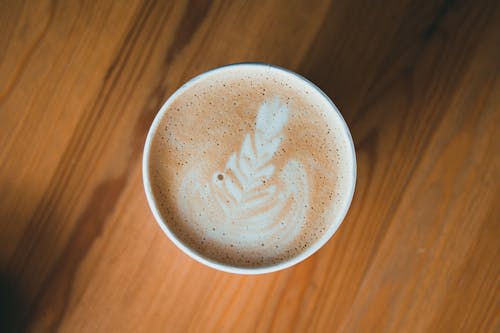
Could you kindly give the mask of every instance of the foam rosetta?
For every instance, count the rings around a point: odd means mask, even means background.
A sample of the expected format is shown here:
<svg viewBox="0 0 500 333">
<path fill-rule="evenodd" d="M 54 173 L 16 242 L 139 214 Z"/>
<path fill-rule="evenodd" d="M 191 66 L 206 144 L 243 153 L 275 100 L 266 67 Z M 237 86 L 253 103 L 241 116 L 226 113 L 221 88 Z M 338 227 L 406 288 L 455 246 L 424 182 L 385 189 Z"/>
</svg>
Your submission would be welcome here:
<svg viewBox="0 0 500 333">
<path fill-rule="evenodd" d="M 309 202 L 306 170 L 300 162 L 290 159 L 276 175 L 276 167 L 273 163 L 273 157 L 285 138 L 282 130 L 288 120 L 289 112 L 286 106 L 276 98 L 262 104 L 257 114 L 255 133 L 245 134 L 239 151 L 232 154 L 226 164 L 225 170 L 214 172 L 210 180 L 203 179 L 203 170 L 194 168 L 188 172 L 179 190 L 178 204 L 184 216 L 199 229 L 208 243 L 213 240 L 249 250 L 269 252 L 259 248 L 275 249 L 293 242 L 299 234 L 306 217 L 305 208 Z"/>
</svg>

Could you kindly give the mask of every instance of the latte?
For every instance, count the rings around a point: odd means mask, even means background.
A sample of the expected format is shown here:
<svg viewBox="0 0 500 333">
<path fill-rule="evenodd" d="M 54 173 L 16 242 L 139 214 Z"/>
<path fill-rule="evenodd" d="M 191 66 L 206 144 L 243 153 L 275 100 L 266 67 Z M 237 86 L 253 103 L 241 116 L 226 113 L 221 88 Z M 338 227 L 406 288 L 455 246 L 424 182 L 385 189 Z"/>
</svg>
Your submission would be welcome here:
<svg viewBox="0 0 500 333">
<path fill-rule="evenodd" d="M 341 222 L 351 199 L 355 180 L 355 160 L 350 135 L 342 118 L 329 99 L 316 87 L 304 79 L 288 71 L 267 65 L 239 64 L 220 68 L 203 74 L 184 85 L 169 99 L 160 112 L 150 132 L 150 145 L 146 160 L 149 189 L 162 223 L 184 245 L 210 261 L 238 267 L 262 267 L 275 265 L 289 260 L 303 253 L 326 237 L 330 237 Z"/>
</svg>

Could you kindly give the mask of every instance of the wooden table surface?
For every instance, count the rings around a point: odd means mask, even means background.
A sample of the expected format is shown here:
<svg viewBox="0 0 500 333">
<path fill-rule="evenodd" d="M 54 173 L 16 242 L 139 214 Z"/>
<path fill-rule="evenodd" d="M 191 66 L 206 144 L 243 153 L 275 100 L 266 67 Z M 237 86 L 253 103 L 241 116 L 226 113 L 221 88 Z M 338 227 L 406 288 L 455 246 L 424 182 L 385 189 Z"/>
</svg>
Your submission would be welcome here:
<svg viewBox="0 0 500 333">
<path fill-rule="evenodd" d="M 500 4 L 496 1 L 442 1 L 398 0 L 382 2 L 368 0 L 260 1 L 0 1 L 0 301 L 1 331 L 57 332 L 500 332 Z M 311 79 L 334 99 L 350 126 L 357 150 L 358 173 L 357 190 L 348 217 L 327 245 L 307 261 L 281 272 L 259 276 L 241 276 L 224 273 L 202 266 L 181 253 L 158 228 L 147 205 L 141 179 L 141 156 L 147 130 L 163 101 L 188 79 L 215 66 L 242 61 L 264 61 L 289 68 Z"/>
</svg>

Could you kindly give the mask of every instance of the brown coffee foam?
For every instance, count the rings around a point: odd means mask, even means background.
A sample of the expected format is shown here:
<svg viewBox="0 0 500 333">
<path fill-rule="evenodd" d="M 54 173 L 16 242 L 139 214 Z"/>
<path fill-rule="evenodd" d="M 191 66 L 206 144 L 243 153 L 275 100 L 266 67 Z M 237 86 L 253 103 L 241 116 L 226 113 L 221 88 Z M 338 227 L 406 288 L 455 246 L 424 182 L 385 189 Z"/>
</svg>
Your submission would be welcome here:
<svg viewBox="0 0 500 333">
<path fill-rule="evenodd" d="M 152 141 L 150 160 L 150 174 L 153 191 L 160 212 L 170 229 L 186 244 L 206 257 L 216 261 L 238 266 L 256 266 L 269 265 L 289 259 L 299 254 L 325 234 L 345 205 L 353 180 L 353 164 L 350 144 L 342 123 L 330 104 L 317 90 L 291 74 L 278 70 L 255 66 L 215 71 L 192 83 L 175 97 L 162 118 Z M 302 230 L 292 243 L 271 248 L 263 247 L 258 244 L 251 248 L 209 239 L 203 240 L 203 231 L 190 221 L 184 219 L 178 205 L 179 188 L 188 171 L 197 166 L 208 183 L 216 170 L 223 170 L 229 157 L 240 149 L 244 136 L 255 131 L 256 113 L 262 103 L 276 97 L 287 106 L 290 112 L 289 120 L 283 130 L 285 139 L 272 160 L 278 171 L 282 169 L 289 160 L 299 161 L 306 168 L 310 202 L 307 208 L 306 220 Z"/>
</svg>

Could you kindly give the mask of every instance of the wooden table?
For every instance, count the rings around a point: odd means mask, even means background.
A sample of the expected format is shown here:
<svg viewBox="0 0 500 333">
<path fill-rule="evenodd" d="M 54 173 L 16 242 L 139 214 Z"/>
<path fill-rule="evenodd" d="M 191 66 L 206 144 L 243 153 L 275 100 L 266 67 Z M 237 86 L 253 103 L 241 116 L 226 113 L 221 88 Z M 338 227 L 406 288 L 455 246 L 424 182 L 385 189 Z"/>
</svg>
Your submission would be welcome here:
<svg viewBox="0 0 500 333">
<path fill-rule="evenodd" d="M 500 6 L 498 1 L 373 1 L 369 0 L 261 1 L 0 1 L 0 288 L 2 331 L 58 332 L 500 332 Z M 203 266 L 181 253 L 158 228 L 146 203 L 141 177 L 141 154 L 147 130 L 163 101 L 186 80 L 218 65 L 244 61 L 263 61 L 290 68 L 310 78 L 334 99 L 352 130 L 358 157 L 358 186 L 348 217 L 330 242 L 313 257 L 291 269 L 262 276 L 240 276 L 219 272 Z"/>
</svg>

